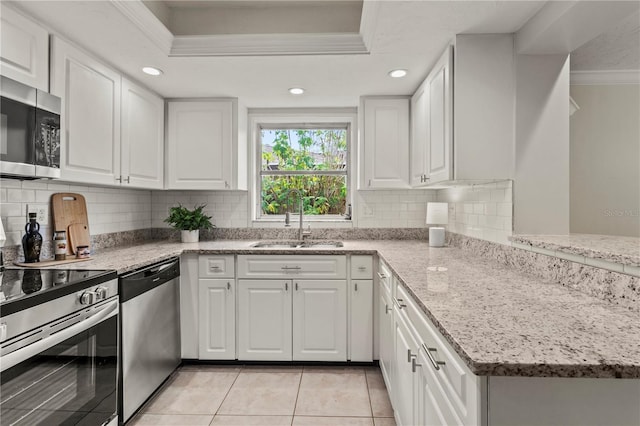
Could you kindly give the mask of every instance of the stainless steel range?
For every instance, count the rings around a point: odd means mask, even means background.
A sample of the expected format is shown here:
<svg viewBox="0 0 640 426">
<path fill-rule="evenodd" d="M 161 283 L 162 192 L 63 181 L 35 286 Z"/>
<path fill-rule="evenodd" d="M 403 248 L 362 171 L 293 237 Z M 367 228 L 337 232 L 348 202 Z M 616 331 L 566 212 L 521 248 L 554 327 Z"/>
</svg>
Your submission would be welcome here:
<svg viewBox="0 0 640 426">
<path fill-rule="evenodd" d="M 2 273 L 2 284 L 0 289 L 0 416 L 3 425 L 117 425 L 118 317 L 119 312 L 117 275 L 114 271 L 72 270 L 5 269 Z"/>
</svg>

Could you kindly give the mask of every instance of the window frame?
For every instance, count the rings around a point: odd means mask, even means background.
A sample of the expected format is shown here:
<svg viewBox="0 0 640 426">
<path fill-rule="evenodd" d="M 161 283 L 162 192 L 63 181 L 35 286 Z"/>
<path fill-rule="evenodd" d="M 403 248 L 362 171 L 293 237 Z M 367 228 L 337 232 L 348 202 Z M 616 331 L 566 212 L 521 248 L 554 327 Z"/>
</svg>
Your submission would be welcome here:
<svg viewBox="0 0 640 426">
<path fill-rule="evenodd" d="M 355 184 L 352 180 L 355 176 L 353 158 L 356 137 L 357 115 L 355 108 L 343 108 L 302 111 L 298 109 L 292 112 L 280 110 L 276 113 L 268 111 L 249 111 L 249 131 L 254 134 L 251 136 L 253 155 L 253 160 L 250 171 L 252 184 L 252 194 L 250 198 L 251 207 L 251 220 L 256 223 L 263 224 L 284 222 L 285 215 L 262 215 L 261 203 L 262 176 L 271 175 L 322 175 L 345 176 L 346 182 L 346 205 L 353 204 Z M 261 130 L 292 129 L 324 129 L 345 129 L 347 133 L 346 173 L 342 171 L 293 171 L 280 172 L 276 171 L 262 171 L 262 147 Z M 304 222 L 337 222 L 351 225 L 352 220 L 345 220 L 345 215 L 304 215 Z M 297 211 L 292 213 L 297 217 Z"/>
</svg>

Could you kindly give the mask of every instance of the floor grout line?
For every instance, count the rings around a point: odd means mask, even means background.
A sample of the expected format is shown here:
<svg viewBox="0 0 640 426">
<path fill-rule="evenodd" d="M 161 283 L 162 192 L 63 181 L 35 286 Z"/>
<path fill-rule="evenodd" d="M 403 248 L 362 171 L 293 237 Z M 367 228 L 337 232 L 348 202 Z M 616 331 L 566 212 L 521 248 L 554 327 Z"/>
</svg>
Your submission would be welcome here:
<svg viewBox="0 0 640 426">
<path fill-rule="evenodd" d="M 242 372 L 244 368 L 244 364 L 240 366 L 239 370 L 231 385 L 225 394 L 220 403 L 220 404 L 213 415 L 213 417 L 210 423 L 209 422 L 209 426 L 211 426 L 214 420 L 222 406 L 224 402 L 228 396 L 236 382 L 239 376 Z"/>
<path fill-rule="evenodd" d="M 291 426 L 293 426 L 294 421 L 296 413 L 297 405 L 301 387 L 301 384 L 305 370 L 303 365 L 301 370 L 300 379 L 298 385 L 298 389 L 296 395 L 296 399 L 294 405 L 293 414 L 292 412 Z"/>
</svg>

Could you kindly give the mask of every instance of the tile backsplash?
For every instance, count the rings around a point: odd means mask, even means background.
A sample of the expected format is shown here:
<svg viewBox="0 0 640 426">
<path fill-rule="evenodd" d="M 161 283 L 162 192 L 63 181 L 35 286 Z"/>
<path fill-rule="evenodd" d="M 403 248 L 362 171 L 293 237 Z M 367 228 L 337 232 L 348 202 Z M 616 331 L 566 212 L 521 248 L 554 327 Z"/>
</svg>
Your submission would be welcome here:
<svg viewBox="0 0 640 426">
<path fill-rule="evenodd" d="M 512 190 L 513 184 L 511 180 L 493 183 L 464 186 L 437 190 L 437 201 L 449 202 L 449 220 L 448 231 L 476 238 L 509 245 L 508 237 L 513 234 L 513 213 Z"/>
<path fill-rule="evenodd" d="M 188 206 L 204 203 L 208 214 L 212 215 L 214 224 L 219 228 L 281 228 L 282 222 L 256 222 L 251 220 L 248 191 L 155 191 L 78 185 L 57 181 L 22 181 L 0 178 L 0 212 L 7 236 L 6 246 L 19 245 L 27 222 L 26 211 L 28 204 L 50 204 L 51 194 L 58 192 L 74 192 L 85 195 L 89 216 L 91 236 L 155 228 L 169 228 L 165 221 L 170 207 L 181 203 Z M 426 204 L 430 201 L 445 201 L 450 203 L 449 231 L 501 243 L 508 244 L 507 238 L 512 234 L 512 181 L 497 183 L 440 189 L 357 191 L 355 195 L 353 222 L 341 221 L 314 223 L 311 228 L 376 228 L 380 229 L 397 228 L 425 228 Z M 41 232 L 46 240 L 50 240 L 53 232 L 51 217 L 48 225 L 42 226 Z"/>
<path fill-rule="evenodd" d="M 45 240 L 51 240 L 53 231 L 53 223 L 51 217 L 50 199 L 52 194 L 60 192 L 80 193 L 86 198 L 90 231 L 92 235 L 146 229 L 151 227 L 151 191 L 143 190 L 98 187 L 94 186 L 84 186 L 57 181 L 53 182 L 44 180 L 28 181 L 22 181 L 9 179 L 0 179 L 0 213 L 7 237 L 6 246 L 19 245 L 22 237 L 27 219 L 27 204 L 45 204 L 49 206 L 49 217 L 47 225 L 42 225 L 40 231 Z"/>
</svg>

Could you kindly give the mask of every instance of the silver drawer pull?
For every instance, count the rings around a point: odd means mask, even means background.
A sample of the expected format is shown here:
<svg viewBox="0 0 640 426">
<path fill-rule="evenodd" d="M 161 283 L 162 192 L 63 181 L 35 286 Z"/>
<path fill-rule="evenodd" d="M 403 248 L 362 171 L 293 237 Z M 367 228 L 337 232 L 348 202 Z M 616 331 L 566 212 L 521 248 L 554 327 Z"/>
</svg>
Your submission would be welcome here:
<svg viewBox="0 0 640 426">
<path fill-rule="evenodd" d="M 303 269 L 299 266 L 290 267 L 286 266 L 281 267 L 282 270 L 298 270 Z"/>
<path fill-rule="evenodd" d="M 214 270 L 219 270 L 220 268 L 221 267 L 216 265 L 214 266 L 209 267 Z"/>
<path fill-rule="evenodd" d="M 385 304 L 385 314 L 388 314 L 391 310 L 392 312 L 392 307 L 389 307 L 389 306 Z"/>
<path fill-rule="evenodd" d="M 230 282 L 227 282 L 227 290 L 230 290 L 231 289 Z"/>
<path fill-rule="evenodd" d="M 387 276 L 379 272 L 377 272 L 378 277 L 381 279 L 383 279 L 383 280 L 388 278 Z"/>
<path fill-rule="evenodd" d="M 412 358 L 411 362 L 412 364 L 412 372 L 415 373 L 416 371 L 416 367 L 420 367 L 423 365 L 416 362 L 416 358 Z"/>
<path fill-rule="evenodd" d="M 447 364 L 443 361 L 436 361 L 432 354 L 432 352 L 437 352 L 437 348 L 430 348 L 425 345 L 427 344 L 422 344 L 422 347 L 433 366 L 436 370 L 440 370 L 440 365 L 444 365 Z"/>
<path fill-rule="evenodd" d="M 414 354 L 412 354 L 411 349 L 407 349 L 407 362 L 411 362 L 412 358 L 414 358 L 418 356 Z"/>
<path fill-rule="evenodd" d="M 393 300 L 400 310 L 407 307 L 407 305 L 400 302 L 403 302 L 403 299 L 398 299 L 394 298 Z"/>
<path fill-rule="evenodd" d="M 357 293 L 358 289 L 358 285 L 357 282 L 355 283 L 354 284 L 354 289 Z"/>
<path fill-rule="evenodd" d="M 358 269 L 360 271 L 365 271 L 367 268 L 364 266 L 359 266 Z"/>
</svg>

